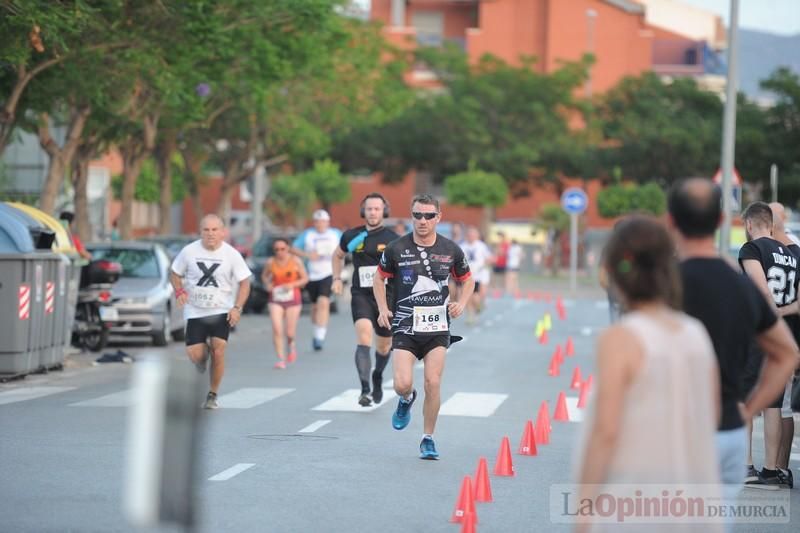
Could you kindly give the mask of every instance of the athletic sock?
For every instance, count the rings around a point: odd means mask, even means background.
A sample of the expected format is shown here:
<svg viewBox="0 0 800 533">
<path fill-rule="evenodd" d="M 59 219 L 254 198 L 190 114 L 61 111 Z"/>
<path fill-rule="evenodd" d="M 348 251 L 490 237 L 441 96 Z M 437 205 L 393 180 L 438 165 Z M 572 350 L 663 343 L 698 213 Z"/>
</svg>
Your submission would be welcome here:
<svg viewBox="0 0 800 533">
<path fill-rule="evenodd" d="M 370 389 L 369 379 L 370 380 L 371 361 L 370 354 L 370 347 L 365 345 L 357 345 L 355 353 L 355 362 L 360 382 L 361 382 L 362 392 L 368 392 Z"/>
<path fill-rule="evenodd" d="M 768 469 L 765 467 L 763 467 L 761 472 L 763 477 L 769 478 L 774 477 L 776 477 L 778 473 L 778 470 L 774 470 Z"/>
<path fill-rule="evenodd" d="M 390 353 L 382 354 L 376 351 L 375 354 L 375 366 L 374 373 L 382 377 L 382 374 L 389 361 Z"/>
<path fill-rule="evenodd" d="M 319 326 L 315 326 L 314 329 L 314 338 L 321 341 L 325 340 L 327 329 L 326 327 Z"/>
<path fill-rule="evenodd" d="M 422 438 L 423 440 L 427 438 L 431 438 L 432 440 L 432 434 L 423 434 Z"/>
</svg>

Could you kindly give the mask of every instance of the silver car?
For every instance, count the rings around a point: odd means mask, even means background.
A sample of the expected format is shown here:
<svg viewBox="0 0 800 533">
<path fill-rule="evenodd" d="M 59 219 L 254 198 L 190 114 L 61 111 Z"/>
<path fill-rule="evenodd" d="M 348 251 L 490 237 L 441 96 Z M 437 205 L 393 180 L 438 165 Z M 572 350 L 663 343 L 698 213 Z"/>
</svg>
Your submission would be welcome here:
<svg viewBox="0 0 800 533">
<path fill-rule="evenodd" d="M 118 281 L 112 286 L 112 306 L 109 310 L 111 314 L 106 316 L 105 321 L 112 323 L 110 335 L 143 336 L 150 336 L 156 346 L 166 346 L 170 336 L 177 341 L 184 339 L 184 323 L 182 311 L 177 308 L 172 287 L 169 281 L 170 260 L 162 245 L 155 243 L 127 241 L 87 245 L 94 259 L 105 259 L 122 264 L 122 273 Z"/>
</svg>

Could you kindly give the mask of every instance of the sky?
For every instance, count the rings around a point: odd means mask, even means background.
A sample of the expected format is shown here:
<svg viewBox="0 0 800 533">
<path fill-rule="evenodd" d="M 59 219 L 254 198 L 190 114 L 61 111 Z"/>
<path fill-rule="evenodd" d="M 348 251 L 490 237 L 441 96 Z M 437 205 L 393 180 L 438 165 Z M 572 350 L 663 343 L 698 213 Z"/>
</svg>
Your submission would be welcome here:
<svg viewBox="0 0 800 533">
<path fill-rule="evenodd" d="M 740 27 L 784 35 L 800 34 L 800 0 L 739 0 L 739 17 Z M 729 17 L 730 0 L 679 0 L 680 2 L 720 14 L 727 25 Z"/>
<path fill-rule="evenodd" d="M 740 10 L 740 27 L 785 35 L 800 34 L 800 0 L 739 0 Z M 722 15 L 726 25 L 729 18 L 730 0 L 677 0 L 677 1 L 711 11 Z M 355 3 L 368 9 L 371 0 L 354 0 Z"/>
</svg>

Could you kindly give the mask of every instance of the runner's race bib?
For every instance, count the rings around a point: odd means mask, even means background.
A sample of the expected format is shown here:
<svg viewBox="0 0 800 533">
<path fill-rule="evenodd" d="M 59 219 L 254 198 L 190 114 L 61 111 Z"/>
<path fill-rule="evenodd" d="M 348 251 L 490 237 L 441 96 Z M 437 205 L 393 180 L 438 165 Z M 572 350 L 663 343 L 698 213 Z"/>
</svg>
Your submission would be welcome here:
<svg viewBox="0 0 800 533">
<path fill-rule="evenodd" d="M 229 293 L 218 288 L 204 287 L 193 287 L 189 294 L 189 301 L 193 306 L 201 308 L 225 308 L 228 304 L 228 297 Z"/>
<path fill-rule="evenodd" d="M 415 306 L 413 309 L 413 332 L 418 333 L 435 333 L 448 331 L 447 312 L 446 306 L 437 306 L 425 307 Z"/>
<path fill-rule="evenodd" d="M 282 303 L 291 302 L 294 298 L 294 289 L 290 287 L 286 286 L 278 286 L 273 289 L 272 294 L 272 298 L 274 302 L 278 303 Z"/>
<path fill-rule="evenodd" d="M 368 288 L 373 287 L 374 280 L 377 270 L 377 265 L 372 266 L 363 266 L 358 269 L 359 279 L 359 286 L 362 288 Z"/>
</svg>

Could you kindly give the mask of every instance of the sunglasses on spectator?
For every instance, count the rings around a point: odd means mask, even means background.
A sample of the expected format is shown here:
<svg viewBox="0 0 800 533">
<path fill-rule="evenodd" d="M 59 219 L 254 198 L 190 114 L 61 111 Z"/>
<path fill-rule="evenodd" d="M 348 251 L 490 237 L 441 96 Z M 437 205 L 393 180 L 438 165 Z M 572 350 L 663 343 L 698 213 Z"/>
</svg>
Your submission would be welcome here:
<svg viewBox="0 0 800 533">
<path fill-rule="evenodd" d="M 420 220 L 424 218 L 427 220 L 431 220 L 435 218 L 438 214 L 439 213 L 433 212 L 424 213 L 418 212 L 412 212 L 412 215 L 415 219 Z"/>
</svg>

